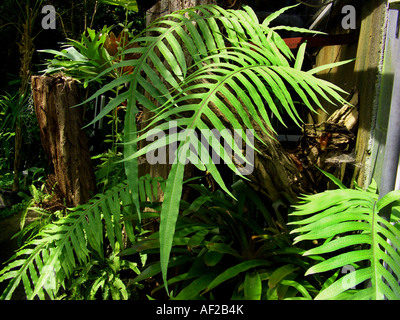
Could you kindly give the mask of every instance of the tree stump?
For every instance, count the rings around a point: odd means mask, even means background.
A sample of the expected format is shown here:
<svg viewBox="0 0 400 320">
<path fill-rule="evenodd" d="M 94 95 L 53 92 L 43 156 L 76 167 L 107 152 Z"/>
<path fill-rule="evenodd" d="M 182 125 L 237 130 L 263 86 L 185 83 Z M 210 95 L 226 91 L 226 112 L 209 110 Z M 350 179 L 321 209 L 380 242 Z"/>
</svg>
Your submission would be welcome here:
<svg viewBox="0 0 400 320">
<path fill-rule="evenodd" d="M 331 182 L 315 166 L 333 175 L 346 184 L 350 186 L 354 170 L 357 165 L 355 155 L 356 132 L 359 114 L 357 109 L 358 101 L 358 94 L 357 92 L 352 95 L 350 102 L 334 112 L 327 120 L 318 124 L 306 124 L 303 128 L 303 136 L 299 148 L 290 157 L 296 162 L 305 176 L 315 188 L 315 191 L 320 192 L 330 187 Z"/>
<path fill-rule="evenodd" d="M 59 74 L 54 76 L 32 76 L 32 87 L 33 97 L 37 119 L 39 124 L 41 140 L 45 153 L 48 158 L 57 183 L 57 189 L 59 189 L 68 206 L 76 206 L 85 203 L 94 195 L 96 187 L 94 172 L 92 165 L 86 137 L 82 129 L 83 123 L 83 110 L 82 106 L 70 108 L 80 102 L 79 88 L 77 82 L 71 78 Z"/>
</svg>

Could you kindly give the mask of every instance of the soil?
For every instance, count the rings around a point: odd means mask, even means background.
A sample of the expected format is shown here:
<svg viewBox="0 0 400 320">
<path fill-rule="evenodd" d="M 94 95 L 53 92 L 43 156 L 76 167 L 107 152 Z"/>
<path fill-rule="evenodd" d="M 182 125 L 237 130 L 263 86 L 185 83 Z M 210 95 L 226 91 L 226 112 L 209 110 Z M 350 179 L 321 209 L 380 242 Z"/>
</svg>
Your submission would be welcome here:
<svg viewBox="0 0 400 320">
<path fill-rule="evenodd" d="M 22 213 L 18 213 L 4 219 L 0 221 L 0 270 L 4 268 L 8 259 L 10 259 L 18 248 L 17 239 L 11 239 L 20 229 L 20 219 Z M 26 300 L 24 291 L 21 285 L 14 293 L 12 299 L 15 300 Z M 5 281 L 0 283 L 0 295 L 1 295 L 9 282 Z M 27 224 L 34 221 L 35 217 L 27 215 L 26 220 Z"/>
</svg>

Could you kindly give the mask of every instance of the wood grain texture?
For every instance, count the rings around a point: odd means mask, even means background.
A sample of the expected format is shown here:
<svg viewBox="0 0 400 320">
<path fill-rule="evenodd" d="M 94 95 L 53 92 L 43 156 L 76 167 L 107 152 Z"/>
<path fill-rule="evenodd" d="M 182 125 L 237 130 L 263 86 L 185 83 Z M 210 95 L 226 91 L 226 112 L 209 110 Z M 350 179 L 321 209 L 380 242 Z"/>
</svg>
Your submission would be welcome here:
<svg viewBox="0 0 400 320">
<path fill-rule="evenodd" d="M 83 124 L 82 113 L 82 107 L 70 108 L 80 102 L 79 89 L 77 82 L 70 78 L 60 75 L 53 76 L 36 76 L 32 77 L 32 89 L 36 115 L 38 120 L 42 145 L 47 156 L 57 181 L 57 187 L 61 192 L 66 201 L 67 205 L 77 205 L 85 203 L 93 196 L 96 188 L 93 169 L 88 148 L 86 136 L 82 129 Z"/>
</svg>

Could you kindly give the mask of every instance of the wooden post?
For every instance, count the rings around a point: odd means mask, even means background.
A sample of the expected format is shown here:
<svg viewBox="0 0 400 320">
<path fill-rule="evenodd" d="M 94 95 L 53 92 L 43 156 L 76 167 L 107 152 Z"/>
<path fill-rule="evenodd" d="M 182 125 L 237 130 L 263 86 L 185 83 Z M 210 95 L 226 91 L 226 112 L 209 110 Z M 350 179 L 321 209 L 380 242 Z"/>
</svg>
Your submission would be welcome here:
<svg viewBox="0 0 400 320">
<path fill-rule="evenodd" d="M 79 89 L 76 81 L 61 74 L 53 76 L 32 76 L 32 90 L 36 114 L 39 125 L 42 144 L 45 152 L 49 160 L 60 190 L 68 205 L 77 205 L 85 203 L 94 195 L 96 187 L 94 174 L 85 134 L 81 129 L 83 125 L 83 111 L 82 107 L 72 107 L 80 102 Z"/>
</svg>

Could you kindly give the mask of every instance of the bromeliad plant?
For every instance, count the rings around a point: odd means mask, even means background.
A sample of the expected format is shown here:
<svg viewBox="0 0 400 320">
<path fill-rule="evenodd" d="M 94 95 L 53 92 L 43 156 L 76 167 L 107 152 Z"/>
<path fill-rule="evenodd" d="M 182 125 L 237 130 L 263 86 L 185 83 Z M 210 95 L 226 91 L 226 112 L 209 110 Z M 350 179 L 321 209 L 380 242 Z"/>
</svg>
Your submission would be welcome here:
<svg viewBox="0 0 400 320">
<path fill-rule="evenodd" d="M 362 299 L 375 300 L 385 299 L 400 300 L 400 229 L 398 208 L 393 207 L 390 222 L 380 216 L 380 212 L 387 206 L 394 206 L 400 198 L 400 191 L 393 191 L 379 199 L 373 183 L 366 191 L 359 188 L 354 190 L 345 188 L 338 180 L 334 179 L 339 189 L 303 197 L 303 203 L 295 207 L 296 211 L 292 213 L 293 218 L 297 220 L 290 223 L 296 227 L 291 233 L 301 233 L 294 240 L 294 244 L 308 240 L 322 242 L 322 244 L 305 252 L 303 256 L 318 255 L 324 255 L 328 259 L 308 269 L 306 276 L 346 267 L 353 271 L 335 281 L 319 293 L 315 299 L 351 299 L 358 300 Z"/>
<path fill-rule="evenodd" d="M 110 67 L 113 63 L 113 55 L 115 53 L 112 45 L 112 50 L 107 46 L 110 42 L 111 27 L 104 27 L 98 32 L 89 28 L 81 36 L 81 42 L 71 39 L 63 45 L 64 48 L 60 51 L 48 49 L 38 51 L 55 55 L 52 59 L 47 60 L 46 69 L 42 72 L 50 74 L 58 72 L 62 72 L 71 77 L 79 81 L 83 81 L 84 87 L 88 86 L 89 81 L 103 71 Z M 110 72 L 107 76 L 118 77 L 118 73 L 114 72 Z M 103 77 L 97 82 L 104 82 Z"/>
</svg>

